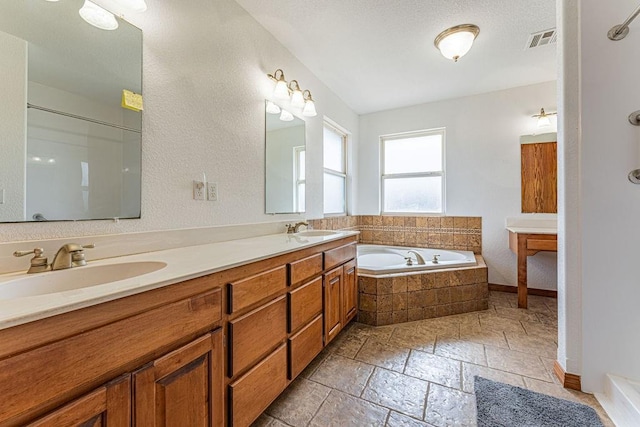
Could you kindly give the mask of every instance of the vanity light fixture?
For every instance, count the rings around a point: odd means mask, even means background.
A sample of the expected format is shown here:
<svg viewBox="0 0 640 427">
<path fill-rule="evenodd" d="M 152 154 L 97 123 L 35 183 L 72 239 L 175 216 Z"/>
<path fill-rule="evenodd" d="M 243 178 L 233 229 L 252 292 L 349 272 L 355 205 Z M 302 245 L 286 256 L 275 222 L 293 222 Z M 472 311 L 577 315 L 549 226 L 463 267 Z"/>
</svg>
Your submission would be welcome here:
<svg viewBox="0 0 640 427">
<path fill-rule="evenodd" d="M 317 115 L 315 104 L 310 91 L 308 90 L 302 90 L 297 80 L 292 80 L 289 84 L 285 79 L 283 71 L 281 69 L 277 69 L 273 74 L 266 74 L 270 79 L 276 82 L 274 89 L 273 96 L 279 99 L 289 99 L 291 107 L 302 109 L 302 115 L 309 117 L 313 117 Z"/>
<path fill-rule="evenodd" d="M 266 108 L 266 112 L 272 114 L 277 114 L 281 112 L 281 110 L 279 106 L 278 106 L 274 103 L 268 100 Z"/>
<path fill-rule="evenodd" d="M 107 30 L 116 30 L 118 27 L 118 23 L 114 15 L 96 4 L 89 0 L 85 0 L 84 4 L 79 11 L 80 16 L 88 23 L 100 29 Z"/>
<path fill-rule="evenodd" d="M 291 106 L 297 108 L 303 108 L 305 104 L 305 101 L 303 97 L 303 94 L 297 81 L 293 79 L 289 84 L 289 88 L 292 93 L 291 98 Z"/>
<path fill-rule="evenodd" d="M 303 97 L 305 102 L 304 107 L 302 112 L 303 116 L 312 117 L 316 116 L 317 114 L 316 107 L 315 109 L 315 104 L 310 91 L 306 89 L 303 93 Z"/>
<path fill-rule="evenodd" d="M 549 117 L 553 115 L 557 115 L 557 112 L 547 113 L 545 112 L 544 108 L 541 108 L 540 113 L 532 116 L 533 118 L 537 118 L 537 127 L 539 128 L 549 126 L 551 125 L 551 121 Z"/>
<path fill-rule="evenodd" d="M 289 89 L 282 70 L 277 68 L 273 75 L 267 73 L 267 76 L 276 82 L 273 94 L 275 98 L 280 99 L 289 99 Z"/>
<path fill-rule="evenodd" d="M 440 33 L 435 39 L 434 44 L 441 52 L 443 56 L 456 62 L 470 50 L 476 37 L 477 37 L 480 31 L 478 26 L 471 24 L 462 24 L 447 29 Z"/>
</svg>

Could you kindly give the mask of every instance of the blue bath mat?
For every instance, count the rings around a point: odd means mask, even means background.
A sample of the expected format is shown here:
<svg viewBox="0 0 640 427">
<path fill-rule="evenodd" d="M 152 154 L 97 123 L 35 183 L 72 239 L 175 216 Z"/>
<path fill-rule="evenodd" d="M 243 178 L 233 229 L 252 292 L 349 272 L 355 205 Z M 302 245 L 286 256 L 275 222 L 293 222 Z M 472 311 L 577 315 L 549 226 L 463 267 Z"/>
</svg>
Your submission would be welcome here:
<svg viewBox="0 0 640 427">
<path fill-rule="evenodd" d="M 604 427 L 599 417 L 593 408 L 585 405 L 561 399 L 476 376 L 474 386 L 476 398 L 478 427 Z"/>
</svg>

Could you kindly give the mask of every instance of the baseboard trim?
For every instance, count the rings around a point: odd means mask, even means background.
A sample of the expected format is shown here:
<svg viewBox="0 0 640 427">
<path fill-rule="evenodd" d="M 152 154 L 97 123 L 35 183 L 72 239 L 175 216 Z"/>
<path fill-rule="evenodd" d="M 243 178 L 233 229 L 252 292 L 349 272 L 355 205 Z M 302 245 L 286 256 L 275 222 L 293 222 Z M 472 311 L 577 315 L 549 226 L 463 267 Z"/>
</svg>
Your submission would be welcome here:
<svg viewBox="0 0 640 427">
<path fill-rule="evenodd" d="M 546 297 L 557 298 L 557 291 L 553 290 L 540 289 L 532 288 L 528 288 L 527 291 L 528 295 L 533 295 Z M 506 285 L 502 285 L 489 283 L 488 286 L 490 291 L 497 291 L 502 292 L 517 293 L 517 287 L 513 286 Z"/>
<path fill-rule="evenodd" d="M 556 360 L 554 363 L 554 373 L 560 381 L 564 388 L 581 391 L 581 377 L 578 375 L 565 372 L 561 365 Z"/>
</svg>

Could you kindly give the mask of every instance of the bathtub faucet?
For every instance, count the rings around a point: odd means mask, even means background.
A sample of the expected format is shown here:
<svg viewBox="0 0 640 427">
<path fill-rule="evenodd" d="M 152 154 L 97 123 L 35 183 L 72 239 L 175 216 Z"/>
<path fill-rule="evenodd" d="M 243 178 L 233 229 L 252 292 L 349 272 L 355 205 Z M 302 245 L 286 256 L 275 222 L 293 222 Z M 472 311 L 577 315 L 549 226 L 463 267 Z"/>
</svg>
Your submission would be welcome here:
<svg viewBox="0 0 640 427">
<path fill-rule="evenodd" d="M 420 265 L 426 265 L 425 259 L 423 257 L 420 253 L 414 250 L 410 250 L 406 252 L 409 254 L 413 254 L 416 256 L 417 264 Z"/>
</svg>

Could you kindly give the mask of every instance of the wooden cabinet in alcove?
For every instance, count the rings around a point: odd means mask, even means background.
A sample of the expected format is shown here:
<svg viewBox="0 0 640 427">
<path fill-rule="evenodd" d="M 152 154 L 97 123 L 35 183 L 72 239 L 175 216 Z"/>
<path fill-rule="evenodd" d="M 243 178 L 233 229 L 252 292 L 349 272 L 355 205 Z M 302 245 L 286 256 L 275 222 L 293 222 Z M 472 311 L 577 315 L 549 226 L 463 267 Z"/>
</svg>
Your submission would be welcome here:
<svg viewBox="0 0 640 427">
<path fill-rule="evenodd" d="M 521 143 L 521 207 L 522 213 L 557 213 L 557 142 L 553 141 L 547 142 Z"/>
</svg>

